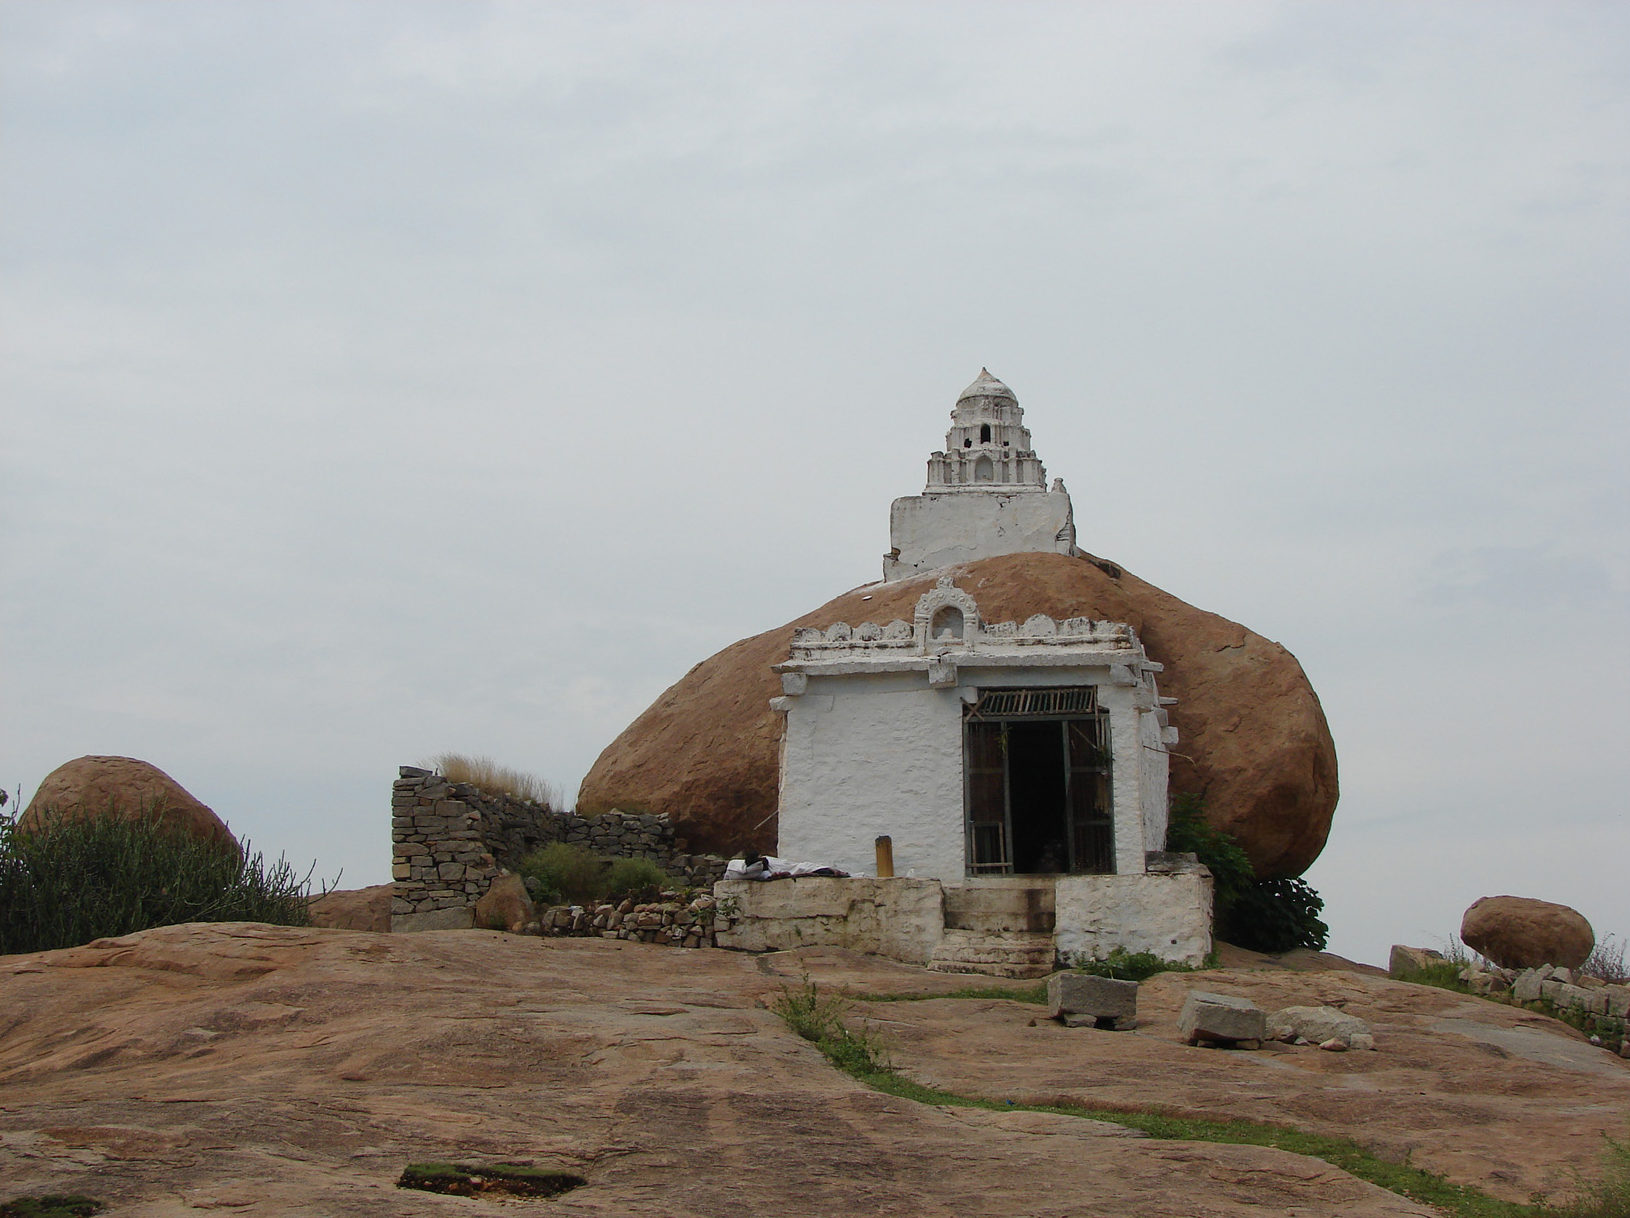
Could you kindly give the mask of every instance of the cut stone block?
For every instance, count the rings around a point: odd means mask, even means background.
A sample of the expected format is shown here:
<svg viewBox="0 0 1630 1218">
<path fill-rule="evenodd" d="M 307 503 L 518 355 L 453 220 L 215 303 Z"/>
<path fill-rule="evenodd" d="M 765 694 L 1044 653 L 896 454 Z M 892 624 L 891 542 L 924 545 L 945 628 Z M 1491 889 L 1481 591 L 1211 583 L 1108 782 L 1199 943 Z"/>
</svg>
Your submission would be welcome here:
<svg viewBox="0 0 1630 1218">
<path fill-rule="evenodd" d="M 1543 980 L 1541 973 L 1536 970 L 1527 970 L 1519 975 L 1512 987 L 1512 995 L 1518 1002 L 1529 1002 L 1536 1001 L 1541 997 Z"/>
<path fill-rule="evenodd" d="M 1245 998 L 1200 991 L 1190 991 L 1179 1016 L 1179 1030 L 1191 1044 L 1206 1042 L 1226 1044 L 1259 1043 L 1266 1038 L 1266 1015 L 1256 1004 Z"/>
<path fill-rule="evenodd" d="M 1557 993 L 1551 1000 L 1559 1007 L 1573 1007 L 1586 1008 L 1590 997 L 1590 990 L 1573 984 L 1563 983 L 1558 986 Z"/>
<path fill-rule="evenodd" d="M 1094 1026 L 1124 1030 L 1135 1027 L 1138 987 L 1136 982 L 1120 980 L 1079 973 L 1063 972 L 1055 974 L 1048 979 L 1047 992 L 1050 1018 L 1063 1018 L 1067 1026 Z"/>
</svg>

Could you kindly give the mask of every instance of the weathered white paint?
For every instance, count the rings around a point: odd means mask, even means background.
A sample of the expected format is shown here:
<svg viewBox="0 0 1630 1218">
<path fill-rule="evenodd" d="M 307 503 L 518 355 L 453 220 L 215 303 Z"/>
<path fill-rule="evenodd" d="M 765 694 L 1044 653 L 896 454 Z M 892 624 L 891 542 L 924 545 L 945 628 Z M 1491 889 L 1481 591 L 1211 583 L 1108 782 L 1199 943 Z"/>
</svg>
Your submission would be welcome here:
<svg viewBox="0 0 1630 1218">
<path fill-rule="evenodd" d="M 884 579 L 890 581 L 975 558 L 1022 552 L 1074 553 L 1075 531 L 1070 498 L 1060 478 L 1048 490 L 1045 468 L 1032 447 L 1030 431 L 1022 425 L 1023 412 L 1010 388 L 983 370 L 958 398 L 944 449 L 930 455 L 924 494 L 897 499 L 891 507 L 891 549 L 884 561 Z"/>
<path fill-rule="evenodd" d="M 722 880 L 714 885 L 714 894 L 723 912 L 715 930 L 717 946 L 750 951 L 786 950 L 808 946 L 837 946 L 925 966 L 945 933 L 943 887 L 935 880 L 804 877 L 777 881 Z"/>
<path fill-rule="evenodd" d="M 784 693 L 771 704 L 785 713 L 779 811 L 778 853 L 865 874 L 873 866 L 875 837 L 892 837 L 896 873 L 960 881 L 966 874 L 963 707 L 978 701 L 982 688 L 1095 687 L 1109 719 L 1116 871 L 1142 873 L 1146 851 L 1162 847 L 1166 823 L 1166 753 L 1161 734 L 1165 718 L 1153 677 L 1161 666 L 1149 660 L 1129 625 L 1078 618 L 1059 622 L 1040 614 L 1023 623 L 984 623 L 975 599 L 946 576 L 919 599 L 912 621 L 796 630 L 789 660 L 779 667 Z"/>
<path fill-rule="evenodd" d="M 810 676 L 806 694 L 788 701 L 780 797 L 778 855 L 836 866 L 857 875 L 873 870 L 875 837 L 890 835 L 897 875 L 940 876 L 960 874 L 963 864 L 962 828 L 961 705 L 955 690 L 932 689 L 921 674 L 883 673 L 842 678 Z"/>
<path fill-rule="evenodd" d="M 1165 960 L 1178 960 L 1198 966 L 1211 951 L 1212 881 L 1209 872 L 1197 865 L 1174 872 L 1131 875 L 1058 877 L 1055 889 L 1055 945 L 1059 960 L 1068 965 L 1105 958 L 1118 947 L 1130 953 L 1150 952 Z"/>
<path fill-rule="evenodd" d="M 890 546 L 899 553 L 884 557 L 884 579 L 890 582 L 973 559 L 1016 553 L 1043 552 L 1072 553 L 1074 545 L 1073 509 L 1068 491 L 1061 489 L 1030 494 L 993 492 L 984 494 L 926 493 L 895 499 L 890 512 Z"/>
<path fill-rule="evenodd" d="M 959 929 L 949 934 L 984 938 L 999 947 L 1008 939 L 1025 936 L 1030 924 L 1023 911 L 1015 912 L 1012 898 L 1032 891 L 1055 924 L 1052 937 L 1055 959 L 1066 966 L 1108 957 L 1117 947 L 1199 966 L 1211 950 L 1212 879 L 1203 868 L 1192 865 L 1173 872 L 1124 875 L 1041 877 L 945 886 L 935 879 L 805 878 L 778 881 L 722 880 L 713 889 L 722 911 L 716 941 L 720 947 L 752 951 L 786 950 L 799 947 L 838 946 L 920 965 L 928 963 L 949 932 L 946 923 L 954 904 Z"/>
</svg>

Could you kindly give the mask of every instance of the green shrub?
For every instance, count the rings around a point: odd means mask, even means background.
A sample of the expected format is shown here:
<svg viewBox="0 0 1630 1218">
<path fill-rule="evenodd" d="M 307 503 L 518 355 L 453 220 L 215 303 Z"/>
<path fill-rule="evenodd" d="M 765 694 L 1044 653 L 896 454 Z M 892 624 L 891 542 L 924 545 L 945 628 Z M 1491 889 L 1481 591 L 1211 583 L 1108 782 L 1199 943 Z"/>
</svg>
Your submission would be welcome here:
<svg viewBox="0 0 1630 1218">
<path fill-rule="evenodd" d="M 1203 802 L 1191 793 L 1176 796 L 1172 806 L 1167 837 L 1167 850 L 1194 854 L 1212 873 L 1215 907 L 1220 911 L 1235 903 L 1256 881 L 1255 872 L 1249 858 L 1233 837 L 1211 825 L 1206 819 Z"/>
<path fill-rule="evenodd" d="M 605 890 L 605 875 L 610 861 L 580 845 L 557 842 L 544 847 L 522 859 L 518 871 L 525 877 L 535 877 L 542 887 L 538 896 L 539 903 L 550 903 L 544 899 L 548 895 L 572 904 L 589 904 L 599 901 Z"/>
<path fill-rule="evenodd" d="M 1075 971 L 1114 979 L 1140 982 L 1152 976 L 1166 971 L 1189 972 L 1194 971 L 1191 965 L 1180 962 L 1169 962 L 1150 952 L 1129 953 L 1123 948 L 1116 948 L 1103 960 L 1091 961 L 1074 966 Z"/>
<path fill-rule="evenodd" d="M 181 922 L 257 921 L 289 925 L 308 925 L 309 872 L 303 880 L 282 857 L 269 866 L 245 844 L 240 857 L 169 826 L 160 819 L 161 807 L 136 820 L 109 815 L 78 820 L 56 819 L 22 833 L 11 818 L 0 816 L 0 954 L 51 950 Z"/>
<path fill-rule="evenodd" d="M 605 898 L 616 902 L 626 898 L 639 902 L 656 901 L 664 889 L 672 885 L 671 877 L 652 861 L 645 858 L 619 858 L 611 862 L 604 875 Z"/>
<path fill-rule="evenodd" d="M 1234 945 L 1261 952 L 1280 953 L 1299 947 L 1322 950 L 1328 942 L 1328 926 L 1319 918 L 1324 903 L 1316 890 L 1300 878 L 1259 880 L 1244 850 L 1231 836 L 1208 823 L 1201 799 L 1185 793 L 1174 800 L 1168 830 L 1168 850 L 1194 853 L 1213 875 L 1216 936 Z"/>
<path fill-rule="evenodd" d="M 674 882 L 657 864 L 646 858 L 606 858 L 578 844 L 553 843 L 525 857 L 517 867 L 521 876 L 538 880 L 539 890 L 532 896 L 539 905 L 562 903 L 589 905 L 609 900 L 618 901 L 628 898 L 638 901 L 653 901 Z"/>
<path fill-rule="evenodd" d="M 1305 880 L 1295 878 L 1257 881 L 1220 913 L 1217 922 L 1218 935 L 1226 941 L 1251 950 L 1268 953 L 1282 953 L 1299 947 L 1322 950 L 1328 941 L 1328 927 L 1318 916 L 1323 910 L 1323 899 Z"/>
</svg>

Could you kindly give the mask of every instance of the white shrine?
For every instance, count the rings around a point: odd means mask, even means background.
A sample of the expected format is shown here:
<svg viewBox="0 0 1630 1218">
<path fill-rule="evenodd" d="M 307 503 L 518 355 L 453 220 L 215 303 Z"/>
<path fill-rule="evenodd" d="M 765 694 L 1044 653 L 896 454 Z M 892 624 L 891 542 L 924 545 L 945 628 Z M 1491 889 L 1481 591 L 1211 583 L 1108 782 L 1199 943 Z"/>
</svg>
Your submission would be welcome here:
<svg viewBox="0 0 1630 1218">
<path fill-rule="evenodd" d="M 944 451 L 931 453 L 924 494 L 894 500 L 890 518 L 891 549 L 884 559 L 884 581 L 892 581 L 974 558 L 1035 551 L 1075 554 L 1075 530 L 1071 500 L 1060 478 L 1048 490 L 1045 468 L 1032 447 L 1031 432 L 1023 426 L 1023 411 L 1011 389 L 982 368 L 980 375 L 961 393 L 954 409 Z"/>
<path fill-rule="evenodd" d="M 830 942 L 949 970 L 1037 976 L 1063 961 L 1103 958 L 1117 948 L 1198 964 L 1210 950 L 1211 878 L 1202 866 L 1163 853 L 1168 813 L 1168 747 L 1178 742 L 1155 681 L 1162 667 L 1147 656 L 1131 625 L 1081 618 L 985 623 L 973 597 L 945 573 L 917 600 L 913 620 L 797 629 L 772 707 L 783 715 L 777 855 L 839 867 L 857 878 L 725 883 L 741 914 L 720 945 L 762 949 Z M 1013 392 L 984 370 L 957 401 L 946 450 L 931 455 L 926 493 L 894 501 L 885 581 L 904 579 L 960 562 L 1018 552 L 1076 553 L 1071 501 L 1060 480 L 1049 490 Z"/>
</svg>

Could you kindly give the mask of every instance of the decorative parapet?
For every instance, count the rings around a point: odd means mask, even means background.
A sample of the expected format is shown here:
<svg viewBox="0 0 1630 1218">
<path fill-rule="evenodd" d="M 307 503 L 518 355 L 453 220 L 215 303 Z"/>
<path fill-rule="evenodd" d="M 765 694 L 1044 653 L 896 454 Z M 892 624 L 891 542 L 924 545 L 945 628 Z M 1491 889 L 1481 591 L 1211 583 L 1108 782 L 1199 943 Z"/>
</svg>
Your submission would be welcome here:
<svg viewBox="0 0 1630 1218">
<path fill-rule="evenodd" d="M 1151 671 L 1161 671 L 1161 666 L 1145 658 L 1133 627 L 1125 623 L 1076 616 L 1059 621 L 1040 613 L 1020 622 L 983 623 L 974 597 L 955 587 L 951 576 L 945 576 L 919 599 L 912 623 L 897 619 L 883 626 L 867 621 L 856 626 L 840 621 L 824 629 L 797 627 L 792 638 L 790 661 L 796 663 L 916 654 L 969 653 L 969 659 L 1019 650 L 1090 647 L 1094 651 L 1136 653 L 1136 661 Z"/>
</svg>

